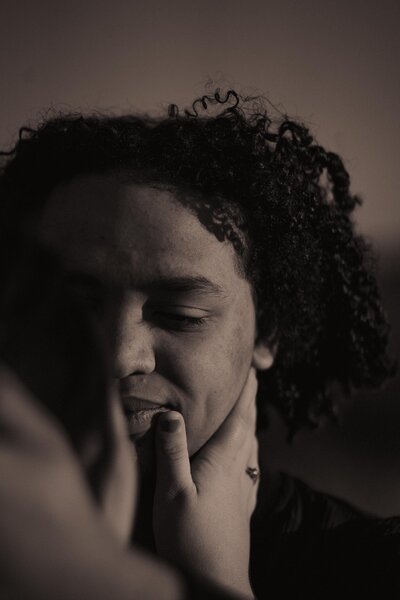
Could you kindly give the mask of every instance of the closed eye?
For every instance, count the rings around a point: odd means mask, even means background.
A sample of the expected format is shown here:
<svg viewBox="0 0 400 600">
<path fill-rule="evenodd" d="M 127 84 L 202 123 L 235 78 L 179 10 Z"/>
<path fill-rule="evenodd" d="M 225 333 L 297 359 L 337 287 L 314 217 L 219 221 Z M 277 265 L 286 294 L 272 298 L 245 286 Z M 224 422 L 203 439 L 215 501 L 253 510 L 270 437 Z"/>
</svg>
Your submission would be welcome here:
<svg viewBox="0 0 400 600">
<path fill-rule="evenodd" d="M 204 316 L 197 316 L 180 313 L 160 311 L 154 311 L 152 314 L 152 321 L 158 325 L 167 329 L 178 330 L 187 330 L 200 328 L 208 323 L 210 317 Z"/>
</svg>

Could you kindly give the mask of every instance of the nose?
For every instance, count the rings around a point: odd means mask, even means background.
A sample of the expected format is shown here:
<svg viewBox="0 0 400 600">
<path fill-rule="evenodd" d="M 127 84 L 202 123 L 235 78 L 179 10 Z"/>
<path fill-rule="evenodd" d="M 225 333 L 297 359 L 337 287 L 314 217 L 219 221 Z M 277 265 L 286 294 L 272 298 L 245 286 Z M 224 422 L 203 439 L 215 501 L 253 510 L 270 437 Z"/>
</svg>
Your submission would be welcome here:
<svg viewBox="0 0 400 600">
<path fill-rule="evenodd" d="M 119 311 L 120 313 L 117 320 L 115 331 L 114 354 L 114 369 L 115 377 L 119 379 L 132 375 L 149 374 L 155 370 L 155 361 L 154 342 L 151 328 L 147 322 L 143 320 L 141 312 L 130 310 L 127 306 Z"/>
</svg>

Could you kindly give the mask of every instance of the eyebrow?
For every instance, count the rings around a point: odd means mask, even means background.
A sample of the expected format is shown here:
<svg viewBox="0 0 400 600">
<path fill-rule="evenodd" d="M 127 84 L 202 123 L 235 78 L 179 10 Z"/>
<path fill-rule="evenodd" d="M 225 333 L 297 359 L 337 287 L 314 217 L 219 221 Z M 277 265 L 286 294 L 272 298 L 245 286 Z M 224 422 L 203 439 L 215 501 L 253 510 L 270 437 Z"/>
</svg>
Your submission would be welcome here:
<svg viewBox="0 0 400 600">
<path fill-rule="evenodd" d="M 188 276 L 186 277 L 162 277 L 144 286 L 153 290 L 169 291 L 174 292 L 194 292 L 207 294 L 220 297 L 226 296 L 226 291 L 219 285 L 203 276 Z"/>
<path fill-rule="evenodd" d="M 153 281 L 149 281 L 139 286 L 145 289 L 153 291 L 184 293 L 187 292 L 202 293 L 217 297 L 226 297 L 227 294 L 223 287 L 203 276 L 185 276 L 183 277 L 159 277 Z M 95 275 L 73 270 L 67 273 L 68 279 L 71 283 L 85 285 L 97 288 L 105 288 L 109 287 Z M 130 282 L 133 287 L 138 284 L 133 280 Z"/>
</svg>

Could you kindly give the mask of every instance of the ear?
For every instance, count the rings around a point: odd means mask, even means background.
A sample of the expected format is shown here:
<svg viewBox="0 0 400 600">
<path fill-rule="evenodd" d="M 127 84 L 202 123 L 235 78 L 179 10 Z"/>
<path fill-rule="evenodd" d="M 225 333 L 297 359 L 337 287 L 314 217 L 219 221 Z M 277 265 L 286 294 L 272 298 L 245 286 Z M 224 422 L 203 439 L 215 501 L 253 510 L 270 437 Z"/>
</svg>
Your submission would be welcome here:
<svg viewBox="0 0 400 600">
<path fill-rule="evenodd" d="M 275 354 L 274 350 L 270 348 L 264 340 L 258 340 L 255 344 L 253 351 L 252 366 L 257 370 L 267 370 L 273 365 Z"/>
</svg>

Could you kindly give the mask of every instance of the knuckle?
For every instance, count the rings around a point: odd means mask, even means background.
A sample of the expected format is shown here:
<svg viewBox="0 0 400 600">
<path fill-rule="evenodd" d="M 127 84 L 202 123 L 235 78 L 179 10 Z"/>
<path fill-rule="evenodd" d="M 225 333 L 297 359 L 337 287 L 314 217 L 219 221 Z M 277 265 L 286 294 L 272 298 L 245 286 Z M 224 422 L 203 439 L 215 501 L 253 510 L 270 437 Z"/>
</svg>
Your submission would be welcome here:
<svg viewBox="0 0 400 600">
<path fill-rule="evenodd" d="M 180 444 L 176 442 L 171 442 L 167 443 L 164 443 L 163 448 L 164 453 L 172 460 L 177 461 L 182 459 L 186 456 L 186 451 L 185 447 Z"/>
<path fill-rule="evenodd" d="M 173 502 L 178 508 L 183 509 L 187 507 L 189 500 L 189 496 L 187 488 L 182 484 L 180 485 L 173 486 L 168 489 L 166 496 L 167 501 Z"/>
</svg>

